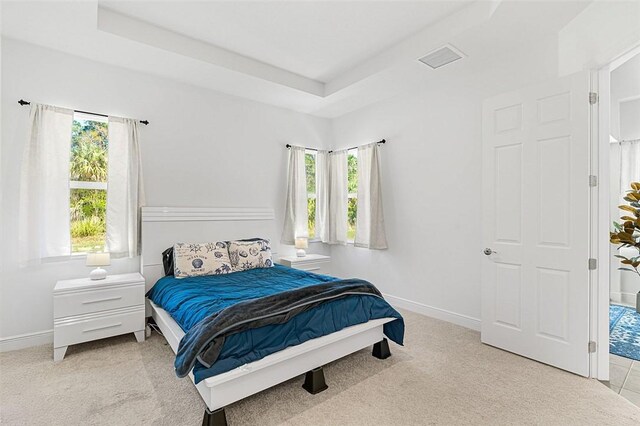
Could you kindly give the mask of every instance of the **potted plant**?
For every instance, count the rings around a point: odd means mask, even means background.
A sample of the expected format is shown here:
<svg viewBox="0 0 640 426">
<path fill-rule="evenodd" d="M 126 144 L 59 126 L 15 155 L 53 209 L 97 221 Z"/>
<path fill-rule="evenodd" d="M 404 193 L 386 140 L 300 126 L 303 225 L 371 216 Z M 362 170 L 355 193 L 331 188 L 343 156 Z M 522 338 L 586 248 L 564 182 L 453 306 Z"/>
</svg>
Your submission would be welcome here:
<svg viewBox="0 0 640 426">
<path fill-rule="evenodd" d="M 623 266 L 618 269 L 629 272 L 634 272 L 640 276 L 640 272 L 638 269 L 640 266 L 640 182 L 631 182 L 631 188 L 623 199 L 629 203 L 618 207 L 626 213 L 621 218 L 621 223 L 613 222 L 614 231 L 610 233 L 610 242 L 615 245 L 618 245 L 618 253 L 614 256 L 620 259 Z M 638 292 L 636 300 L 636 311 L 640 313 L 640 292 Z M 631 251 L 633 255 L 627 255 L 626 257 L 620 249 L 627 248 L 627 252 Z"/>
</svg>

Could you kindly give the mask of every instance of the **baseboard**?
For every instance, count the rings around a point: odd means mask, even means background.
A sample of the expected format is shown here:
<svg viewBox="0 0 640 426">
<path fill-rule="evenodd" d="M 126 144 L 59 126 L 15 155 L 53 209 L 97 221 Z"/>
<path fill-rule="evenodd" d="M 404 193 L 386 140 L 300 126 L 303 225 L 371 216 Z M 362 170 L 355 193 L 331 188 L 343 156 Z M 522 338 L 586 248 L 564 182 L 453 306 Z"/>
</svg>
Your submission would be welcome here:
<svg viewBox="0 0 640 426">
<path fill-rule="evenodd" d="M 385 299 L 393 306 L 405 309 L 420 314 L 462 326 L 479 332 L 481 328 L 481 320 L 461 314 L 438 308 L 388 294 L 384 294 Z"/>
<path fill-rule="evenodd" d="M 610 302 L 616 304 L 634 307 L 636 306 L 636 293 L 616 292 L 610 292 Z"/>
<path fill-rule="evenodd" d="M 0 338 L 0 352 L 4 352 L 27 348 L 30 347 L 53 343 L 53 329 L 43 331 L 7 337 L 5 338 Z"/>
</svg>

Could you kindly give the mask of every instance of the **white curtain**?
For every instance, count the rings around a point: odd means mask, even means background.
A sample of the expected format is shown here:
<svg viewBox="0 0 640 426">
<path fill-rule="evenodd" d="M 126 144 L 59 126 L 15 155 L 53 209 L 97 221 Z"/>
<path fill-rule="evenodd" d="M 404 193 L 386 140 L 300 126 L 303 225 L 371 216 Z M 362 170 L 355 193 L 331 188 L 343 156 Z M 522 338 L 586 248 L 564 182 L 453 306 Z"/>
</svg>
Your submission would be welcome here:
<svg viewBox="0 0 640 426">
<path fill-rule="evenodd" d="M 296 146 L 291 146 L 289 150 L 289 154 L 287 184 L 287 192 L 285 208 L 285 216 L 281 242 L 284 244 L 294 245 L 296 237 L 308 237 L 308 219 L 307 196 L 306 178 L 305 157 L 305 148 Z"/>
<path fill-rule="evenodd" d="M 20 243 L 19 253 L 21 265 L 48 257 L 69 256 L 71 251 L 70 230 L 70 199 L 69 178 L 71 134 L 74 110 L 38 104 L 32 104 L 30 114 L 30 133 L 24 153 L 21 174 L 20 203 L 20 223 L 19 227 Z"/>
<path fill-rule="evenodd" d="M 115 117 L 109 117 L 108 138 L 109 145 L 108 164 L 107 205 L 106 231 L 107 248 L 113 257 L 136 257 L 140 252 L 140 230 L 141 214 L 140 209 L 144 204 L 144 196 L 138 127 L 138 120 Z"/>
<path fill-rule="evenodd" d="M 325 243 L 329 242 L 329 233 L 330 229 L 329 222 L 329 191 L 330 187 L 329 154 L 327 150 L 318 150 L 316 156 L 316 230 L 316 237 Z"/>
<path fill-rule="evenodd" d="M 635 140 L 631 141 L 627 141 L 619 142 L 620 146 L 619 151 L 619 163 L 620 175 L 619 186 L 620 184 L 619 199 L 620 203 L 626 202 L 623 199 L 630 187 L 631 182 L 636 182 L 640 181 L 640 140 Z"/>
<path fill-rule="evenodd" d="M 387 243 L 384 222 L 380 168 L 380 151 L 377 143 L 358 147 L 358 178 L 356 231 L 354 245 L 358 247 L 363 247 L 373 249 L 387 249 Z"/>
<path fill-rule="evenodd" d="M 331 244 L 347 244 L 347 214 L 348 192 L 348 175 L 347 154 L 347 150 L 333 151 L 329 155 L 329 202 L 328 229 L 327 241 L 322 241 Z"/>
</svg>

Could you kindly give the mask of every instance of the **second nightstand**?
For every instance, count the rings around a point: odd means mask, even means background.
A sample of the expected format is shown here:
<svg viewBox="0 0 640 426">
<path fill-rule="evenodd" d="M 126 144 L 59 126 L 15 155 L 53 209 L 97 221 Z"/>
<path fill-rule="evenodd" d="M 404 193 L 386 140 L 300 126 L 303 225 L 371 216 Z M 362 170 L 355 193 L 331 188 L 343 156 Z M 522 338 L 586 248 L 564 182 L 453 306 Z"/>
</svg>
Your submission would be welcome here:
<svg viewBox="0 0 640 426">
<path fill-rule="evenodd" d="M 279 261 L 282 265 L 319 274 L 331 275 L 331 260 L 330 256 L 315 254 L 308 254 L 303 257 L 292 256 L 282 257 Z"/>
</svg>

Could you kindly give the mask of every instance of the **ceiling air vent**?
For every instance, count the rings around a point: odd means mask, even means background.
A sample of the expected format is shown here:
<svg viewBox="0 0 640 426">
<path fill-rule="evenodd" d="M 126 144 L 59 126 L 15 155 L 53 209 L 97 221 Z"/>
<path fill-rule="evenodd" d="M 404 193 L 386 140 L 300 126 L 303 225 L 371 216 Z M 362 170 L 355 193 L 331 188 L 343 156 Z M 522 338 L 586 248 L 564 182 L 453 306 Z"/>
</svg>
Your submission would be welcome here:
<svg viewBox="0 0 640 426">
<path fill-rule="evenodd" d="M 419 61 L 427 65 L 433 69 L 436 69 L 450 63 L 460 59 L 464 57 L 465 55 L 451 45 L 447 45 L 434 51 L 419 59 Z"/>
</svg>

